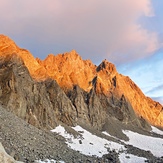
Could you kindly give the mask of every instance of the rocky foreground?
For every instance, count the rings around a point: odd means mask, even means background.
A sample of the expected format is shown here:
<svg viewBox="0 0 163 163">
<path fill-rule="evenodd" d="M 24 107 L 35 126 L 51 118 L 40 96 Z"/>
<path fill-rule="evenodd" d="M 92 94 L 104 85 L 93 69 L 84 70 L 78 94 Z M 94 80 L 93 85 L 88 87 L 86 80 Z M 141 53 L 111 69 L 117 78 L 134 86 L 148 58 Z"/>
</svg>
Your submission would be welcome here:
<svg viewBox="0 0 163 163">
<path fill-rule="evenodd" d="M 71 149 L 67 146 L 63 137 L 55 133 L 49 132 L 51 131 L 46 131 L 40 130 L 22 120 L 11 113 L 0 107 L 0 141 L 5 148 L 6 152 L 15 159 L 27 163 L 31 163 L 37 160 L 44 160 L 48 159 L 52 160 L 53 159 L 57 161 L 63 161 L 67 163 L 97 163 L 95 162 L 102 163 L 118 163 L 119 161 L 118 153 L 114 151 L 110 151 L 108 148 L 108 154 L 104 155 L 102 158 L 94 157 L 87 156 L 80 153 Z M 128 153 L 134 154 L 138 156 L 148 158 L 146 162 L 155 163 L 163 163 L 163 158 L 157 158 L 148 151 L 144 151 L 129 145 L 126 146 Z M 10 161 L 5 161 L 7 163 Z M 97 131 L 97 135 L 99 134 Z"/>
<path fill-rule="evenodd" d="M 54 133 L 40 130 L 32 126 L 21 119 L 15 116 L 11 113 L 0 107 L 0 141 L 4 147 L 7 153 L 12 156 L 16 160 L 22 161 L 26 163 L 31 163 L 37 160 L 53 159 L 58 161 L 62 160 L 68 163 L 89 162 L 87 163 L 94 162 L 109 162 L 110 160 L 113 162 L 118 162 L 118 157 L 116 157 L 116 153 L 112 152 L 103 158 L 99 158 L 86 156 L 79 153 L 67 147 L 65 143 L 65 139 L 62 137 Z"/>
</svg>

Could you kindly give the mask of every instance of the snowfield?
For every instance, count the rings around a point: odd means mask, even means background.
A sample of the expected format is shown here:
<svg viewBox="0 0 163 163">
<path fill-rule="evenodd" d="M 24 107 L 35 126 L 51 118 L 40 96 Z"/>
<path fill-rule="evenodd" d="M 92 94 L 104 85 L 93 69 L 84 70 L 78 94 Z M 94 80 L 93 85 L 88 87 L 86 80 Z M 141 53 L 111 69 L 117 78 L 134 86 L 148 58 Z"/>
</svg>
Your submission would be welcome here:
<svg viewBox="0 0 163 163">
<path fill-rule="evenodd" d="M 122 141 L 126 144 L 132 145 L 140 149 L 142 149 L 146 151 L 151 151 L 151 153 L 157 157 L 159 157 L 163 156 L 163 139 L 159 138 L 152 137 L 144 135 L 139 134 L 131 131 L 125 130 L 124 129 L 123 133 L 126 134 L 127 137 L 129 137 L 129 141 Z"/>
<path fill-rule="evenodd" d="M 64 137 L 67 141 L 67 145 L 74 150 L 78 151 L 83 154 L 85 155 L 102 157 L 103 155 L 108 153 L 108 149 L 113 150 L 115 150 L 118 154 L 119 152 L 119 158 L 121 163 L 137 163 L 137 162 L 141 163 L 145 162 L 146 158 L 136 156 L 131 154 L 127 154 L 124 145 L 114 142 L 105 139 L 94 135 L 81 127 L 82 126 L 71 127 L 81 135 L 76 138 L 72 135 L 68 133 L 67 132 L 60 124 L 59 126 L 52 130 L 51 131 L 59 134 Z M 157 157 L 159 157 L 163 156 L 163 139 L 139 134 L 131 131 L 125 130 L 123 130 L 123 132 L 129 139 L 129 141 L 125 141 L 121 140 L 121 142 L 125 143 L 127 145 L 132 145 L 140 149 L 147 151 L 151 151 L 151 153 Z M 154 127 L 152 127 L 152 132 L 158 133 L 163 135 L 163 132 Z M 104 131 L 102 133 L 108 136 L 113 137 L 108 133 Z M 114 137 L 114 138 L 118 139 L 115 137 Z"/>
<path fill-rule="evenodd" d="M 121 163 L 144 163 L 146 159 L 146 158 L 135 156 L 136 155 L 121 153 L 123 154 L 120 154 L 119 158 Z"/>
<path fill-rule="evenodd" d="M 92 134 L 81 127 L 80 126 L 72 127 L 75 131 L 80 132 L 80 133 L 82 136 L 75 139 L 73 135 L 71 135 L 65 131 L 64 127 L 60 126 L 59 126 L 52 130 L 50 131 L 55 132 L 56 132 L 66 138 L 68 146 L 73 149 L 82 153 L 83 154 L 91 156 L 96 155 L 94 156 L 102 157 L 103 155 L 108 153 L 107 147 L 108 148 L 112 149 L 111 150 L 115 149 L 117 153 L 119 151 L 125 150 L 124 146 L 114 142 L 98 137 L 97 136 Z"/>
</svg>

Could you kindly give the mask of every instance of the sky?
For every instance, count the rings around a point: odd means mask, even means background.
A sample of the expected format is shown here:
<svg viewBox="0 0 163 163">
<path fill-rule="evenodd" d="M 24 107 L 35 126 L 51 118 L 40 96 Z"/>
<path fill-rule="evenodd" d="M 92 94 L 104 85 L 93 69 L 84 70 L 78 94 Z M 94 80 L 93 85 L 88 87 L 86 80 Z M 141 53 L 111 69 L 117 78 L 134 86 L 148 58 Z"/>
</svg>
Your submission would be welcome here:
<svg viewBox="0 0 163 163">
<path fill-rule="evenodd" d="M 20 0 L 0 0 L 0 33 L 8 36 L 15 41 L 18 46 L 27 49 L 36 57 L 43 59 L 50 53 L 56 54 L 70 51 L 74 49 L 81 55 L 83 59 L 91 59 L 95 65 L 100 64 L 102 60 L 106 59 L 116 65 L 119 73 L 129 76 L 142 90 L 146 95 L 163 104 L 163 23 L 163 0 L 103 0 L 33 0 L 24 1 Z"/>
</svg>

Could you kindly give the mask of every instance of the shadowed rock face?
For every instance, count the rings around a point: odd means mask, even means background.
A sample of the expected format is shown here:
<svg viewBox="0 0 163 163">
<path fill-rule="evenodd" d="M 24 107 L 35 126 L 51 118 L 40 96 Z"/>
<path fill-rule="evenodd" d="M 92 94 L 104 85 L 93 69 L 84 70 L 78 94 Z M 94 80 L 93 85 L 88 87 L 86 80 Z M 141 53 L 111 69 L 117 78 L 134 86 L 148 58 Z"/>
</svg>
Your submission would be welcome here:
<svg viewBox="0 0 163 163">
<path fill-rule="evenodd" d="M 15 43 L 6 36 L 0 35 L 0 103 L 7 109 L 13 112 L 18 116 L 24 119 L 28 122 L 38 127 L 49 128 L 54 128 L 60 121 L 69 125 L 74 125 L 77 123 L 85 123 L 95 128 L 100 130 L 113 119 L 126 125 L 131 124 L 136 126 L 148 128 L 148 124 L 142 119 L 145 119 L 154 125 L 163 126 L 163 110 L 160 104 L 145 96 L 139 88 L 129 78 L 117 73 L 115 66 L 111 63 L 105 60 L 98 66 L 95 66 L 91 61 L 87 60 L 84 61 L 74 50 L 69 53 L 60 54 L 55 56 L 51 54 L 44 60 L 36 59 L 26 50 L 18 48 Z"/>
<path fill-rule="evenodd" d="M 28 70 L 24 64 L 22 59 L 16 54 L 6 56 L 5 61 L 0 62 L 0 102 L 2 106 L 14 113 L 31 124 L 38 127 L 54 128 L 58 121 L 62 121 L 67 124 L 72 125 L 72 120 L 73 114 L 68 113 L 68 108 L 72 110 L 75 108 L 71 103 L 69 99 L 54 80 L 48 79 L 44 82 L 42 81 L 38 82 L 32 79 L 30 75 Z M 63 119 L 68 117 L 69 114 L 69 119 Z"/>
</svg>

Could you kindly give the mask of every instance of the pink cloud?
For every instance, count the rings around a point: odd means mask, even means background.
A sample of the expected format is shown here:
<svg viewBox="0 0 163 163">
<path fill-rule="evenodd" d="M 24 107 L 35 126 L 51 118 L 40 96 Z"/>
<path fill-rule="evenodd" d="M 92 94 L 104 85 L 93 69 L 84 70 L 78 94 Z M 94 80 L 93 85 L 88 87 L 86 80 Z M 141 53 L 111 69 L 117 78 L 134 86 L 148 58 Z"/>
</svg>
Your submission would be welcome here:
<svg viewBox="0 0 163 163">
<path fill-rule="evenodd" d="M 70 0 L 37 0 L 33 1 L 31 0 L 25 1 L 11 0 L 0 0 L 1 5 L 0 8 L 0 21 L 3 22 L 3 30 L 7 33 L 14 33 L 18 35 L 30 35 L 40 42 L 47 43 L 47 42 L 52 43 L 58 42 L 64 46 L 71 46 L 72 49 L 78 46 L 77 52 L 86 53 L 82 49 L 95 49 L 91 52 L 95 55 L 99 55 L 94 52 L 101 50 L 103 57 L 110 59 L 115 62 L 123 62 L 148 56 L 159 47 L 159 43 L 157 39 L 157 33 L 152 33 L 143 28 L 140 24 L 137 23 L 140 16 L 153 16 L 154 14 L 150 0 L 133 1 L 129 0 L 102 0 L 104 1 L 96 0 L 80 0 L 76 1 Z M 89 57 L 95 57 L 90 55 Z"/>
<path fill-rule="evenodd" d="M 125 31 L 120 34 L 122 35 L 119 35 L 119 40 L 113 43 L 115 43 L 116 44 L 112 45 L 112 48 L 108 49 L 108 54 L 111 54 L 109 56 L 112 60 L 116 62 L 118 56 L 119 60 L 119 63 L 122 63 L 126 61 L 132 61 L 136 59 L 141 59 L 151 55 L 158 49 L 159 49 L 161 45 L 159 43 L 157 33 L 153 32 L 149 32 L 145 29 L 144 29 L 139 25 L 134 24 L 130 24 L 130 26 L 126 27 Z M 112 52 L 113 53 L 119 53 L 119 55 L 112 55 Z"/>
</svg>

